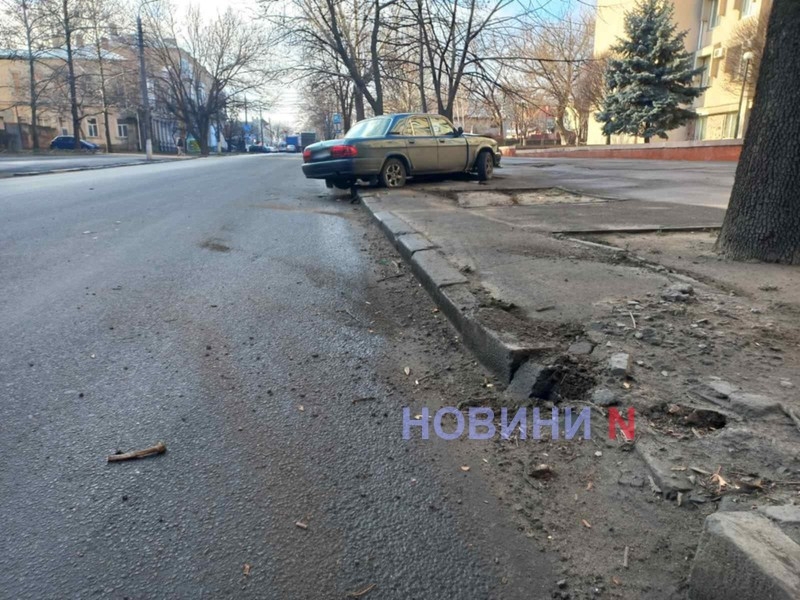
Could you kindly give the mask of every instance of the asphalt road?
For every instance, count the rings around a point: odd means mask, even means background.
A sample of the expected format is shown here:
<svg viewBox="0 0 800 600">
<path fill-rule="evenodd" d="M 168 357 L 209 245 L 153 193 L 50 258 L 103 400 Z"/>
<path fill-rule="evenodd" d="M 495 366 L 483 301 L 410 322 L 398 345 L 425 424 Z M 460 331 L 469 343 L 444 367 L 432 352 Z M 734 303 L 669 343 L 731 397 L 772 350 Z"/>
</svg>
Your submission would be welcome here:
<svg viewBox="0 0 800 600">
<path fill-rule="evenodd" d="M 0 180 L 0 384 L 4 392 L 0 416 L 0 598 L 211 598 L 328 599 L 370 589 L 364 599 L 548 598 L 554 582 L 547 555 L 509 526 L 500 505 L 476 473 L 460 473 L 450 447 L 401 440 L 401 398 L 391 395 L 388 383 L 406 361 L 423 361 L 424 357 L 398 356 L 403 344 L 377 320 L 370 328 L 362 326 L 376 309 L 391 314 L 392 306 L 370 295 L 374 260 L 361 244 L 372 227 L 357 208 L 331 199 L 320 184 L 302 179 L 297 156 L 243 156 Z M 169 447 L 165 456 L 107 465 L 106 455 L 149 446 L 162 439 Z M 351 398 L 376 397 L 375 403 L 352 404 Z"/>
</svg>

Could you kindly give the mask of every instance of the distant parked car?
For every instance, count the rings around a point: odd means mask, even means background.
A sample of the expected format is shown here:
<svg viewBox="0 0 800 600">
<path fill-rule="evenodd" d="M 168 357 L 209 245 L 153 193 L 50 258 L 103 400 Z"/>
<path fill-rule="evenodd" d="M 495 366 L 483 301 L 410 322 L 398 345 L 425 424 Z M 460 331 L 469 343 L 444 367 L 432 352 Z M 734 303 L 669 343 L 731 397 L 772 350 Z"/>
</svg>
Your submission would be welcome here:
<svg viewBox="0 0 800 600">
<path fill-rule="evenodd" d="M 272 148 L 268 146 L 264 146 L 260 144 L 254 144 L 249 147 L 248 152 L 253 153 L 272 153 Z"/>
<path fill-rule="evenodd" d="M 285 152 L 292 153 L 298 152 L 297 151 L 297 149 L 295 145 L 289 144 L 285 146 Z"/>
<path fill-rule="evenodd" d="M 59 135 L 50 142 L 50 149 L 67 150 L 71 150 L 75 149 L 75 140 L 74 136 L 68 135 Z M 80 143 L 81 150 L 95 152 L 100 149 L 100 146 L 81 138 Z"/>
<path fill-rule="evenodd" d="M 347 189 L 359 179 L 368 180 L 390 188 L 403 187 L 408 177 L 426 174 L 476 173 L 480 180 L 492 179 L 495 167 L 500 165 L 501 155 L 496 141 L 488 137 L 467 135 L 443 116 L 422 114 L 396 114 L 376 117 L 360 121 L 348 131 L 344 138 L 316 143 L 304 148 L 302 169 L 307 179 L 325 179 L 327 186 Z"/>
</svg>

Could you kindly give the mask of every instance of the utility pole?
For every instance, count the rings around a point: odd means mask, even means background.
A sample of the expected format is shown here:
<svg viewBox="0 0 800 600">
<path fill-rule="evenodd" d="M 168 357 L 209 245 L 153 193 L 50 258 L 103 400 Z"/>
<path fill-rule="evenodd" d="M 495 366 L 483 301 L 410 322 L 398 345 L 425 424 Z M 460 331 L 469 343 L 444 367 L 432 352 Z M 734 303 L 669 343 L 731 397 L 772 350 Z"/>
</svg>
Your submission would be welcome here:
<svg viewBox="0 0 800 600">
<path fill-rule="evenodd" d="M 264 142 L 263 116 L 262 107 L 259 107 L 259 116 L 260 134 L 260 138 L 262 142 L 262 146 Z"/>
<path fill-rule="evenodd" d="M 137 16 L 137 24 L 140 76 L 140 88 L 142 99 L 144 114 L 144 125 L 143 127 L 145 139 L 146 159 L 152 161 L 153 155 L 151 135 L 151 122 L 145 65 L 143 30 L 141 16 L 140 12 Z"/>
</svg>

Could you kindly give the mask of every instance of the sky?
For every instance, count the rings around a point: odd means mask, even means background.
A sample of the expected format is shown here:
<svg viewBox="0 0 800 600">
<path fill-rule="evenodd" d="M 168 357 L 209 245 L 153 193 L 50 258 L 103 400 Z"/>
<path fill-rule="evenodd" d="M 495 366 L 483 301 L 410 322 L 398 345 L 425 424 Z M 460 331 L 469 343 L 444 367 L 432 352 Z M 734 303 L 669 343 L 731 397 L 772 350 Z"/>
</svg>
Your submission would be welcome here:
<svg viewBox="0 0 800 600">
<path fill-rule="evenodd" d="M 302 119 L 297 107 L 299 102 L 298 94 L 295 87 L 276 85 L 276 89 L 271 90 L 270 96 L 274 98 L 271 103 L 273 109 L 264 112 L 264 119 L 275 124 L 280 124 L 299 129 Z M 239 13 L 247 13 L 258 14 L 258 4 L 256 0 L 172 0 L 173 4 L 180 10 L 193 6 L 197 6 L 205 13 L 211 16 L 230 8 Z"/>
<path fill-rule="evenodd" d="M 275 124 L 279 123 L 290 128 L 300 129 L 302 118 L 298 108 L 299 98 L 297 88 L 292 85 L 283 86 L 277 85 L 278 89 L 272 90 L 272 107 L 270 111 L 264 113 L 264 118 Z M 240 13 L 251 12 L 255 15 L 258 11 L 258 5 L 256 0 L 171 0 L 179 8 L 187 8 L 191 5 L 200 7 L 202 11 L 210 15 L 225 11 L 229 7 Z M 530 2 L 532 6 L 539 8 L 540 13 L 544 19 L 556 19 L 572 8 L 588 8 L 595 5 L 595 0 L 518 0 L 522 3 Z"/>
</svg>

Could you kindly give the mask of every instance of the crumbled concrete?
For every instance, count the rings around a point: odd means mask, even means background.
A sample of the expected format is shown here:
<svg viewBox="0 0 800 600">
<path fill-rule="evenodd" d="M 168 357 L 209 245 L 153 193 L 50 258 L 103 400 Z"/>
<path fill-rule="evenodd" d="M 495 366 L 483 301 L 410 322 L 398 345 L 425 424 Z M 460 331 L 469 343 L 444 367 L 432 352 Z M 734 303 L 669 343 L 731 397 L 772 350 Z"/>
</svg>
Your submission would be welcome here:
<svg viewBox="0 0 800 600">
<path fill-rule="evenodd" d="M 568 353 L 574 355 L 588 355 L 592 353 L 594 346 L 590 341 L 585 340 L 581 340 L 570 345 L 568 349 Z"/>
<path fill-rule="evenodd" d="M 796 543 L 800 544 L 800 507 L 793 505 L 783 505 L 781 506 L 764 506 L 759 508 L 759 512 L 777 524 L 785 534 L 789 536 Z"/>
<path fill-rule="evenodd" d="M 732 394 L 740 390 L 739 387 L 717 377 L 711 377 L 707 383 L 706 381 L 706 385 L 719 399 L 727 399 Z"/>
<path fill-rule="evenodd" d="M 615 392 L 607 388 L 597 388 L 592 393 L 591 400 L 593 403 L 603 407 L 607 407 L 616 405 L 620 402 Z"/>
<path fill-rule="evenodd" d="M 663 451 L 662 445 L 652 437 L 643 437 L 636 440 L 635 448 L 646 464 L 655 483 L 660 489 L 664 499 L 671 500 L 676 498 L 678 493 L 684 493 L 692 490 L 694 486 L 684 473 L 671 469 L 680 463 L 671 460 L 669 455 Z"/>
<path fill-rule="evenodd" d="M 630 367 L 631 360 L 630 355 L 626 353 L 614 353 L 609 360 L 608 367 L 612 376 L 617 377 L 625 377 L 629 374 L 631 366 Z"/>
<path fill-rule="evenodd" d="M 800 547 L 764 516 L 747 512 L 718 512 L 707 517 L 690 576 L 688 596 L 690 600 L 729 600 L 733 599 L 750 600 L 795 600 L 800 597 Z"/>
<path fill-rule="evenodd" d="M 796 524 L 800 525 L 800 506 L 792 505 L 784 505 L 780 506 L 764 506 L 759 508 L 759 512 L 772 520 L 782 524 Z"/>
<path fill-rule="evenodd" d="M 694 293 L 694 287 L 685 283 L 677 283 L 672 285 L 671 285 L 665 290 L 661 294 L 662 299 L 672 302 L 689 302 Z"/>
<path fill-rule="evenodd" d="M 519 367 L 506 391 L 510 396 L 523 400 L 528 400 L 534 398 L 547 398 L 553 386 L 553 378 L 555 371 L 552 367 L 543 365 L 530 360 Z"/>
<path fill-rule="evenodd" d="M 783 409 L 781 403 L 773 399 L 763 395 L 743 392 L 734 392 L 729 396 L 729 400 L 731 409 L 745 417 L 761 417 L 771 414 L 783 414 Z"/>
</svg>

